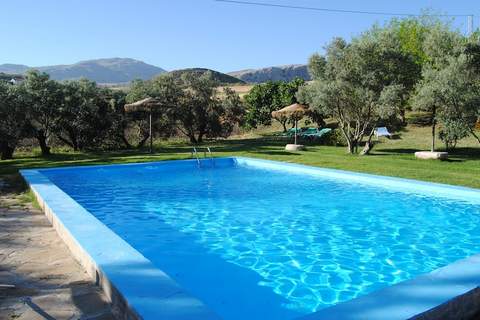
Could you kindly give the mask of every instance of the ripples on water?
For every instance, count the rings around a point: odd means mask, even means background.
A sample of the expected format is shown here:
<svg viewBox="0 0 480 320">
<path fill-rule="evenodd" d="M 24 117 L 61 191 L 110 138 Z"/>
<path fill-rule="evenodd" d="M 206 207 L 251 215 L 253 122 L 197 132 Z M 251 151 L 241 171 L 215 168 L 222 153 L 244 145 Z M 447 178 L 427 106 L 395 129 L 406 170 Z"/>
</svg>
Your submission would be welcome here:
<svg viewBox="0 0 480 320">
<path fill-rule="evenodd" d="M 386 189 L 296 174 L 234 166 L 198 169 L 191 165 L 160 165 L 94 168 L 77 170 L 56 170 L 45 172 L 48 177 L 103 222 L 155 263 L 162 267 L 161 258 L 156 250 L 161 247 L 165 255 L 174 255 L 176 259 L 189 259 L 189 241 L 193 241 L 196 247 L 229 263 L 256 273 L 260 279 L 255 285 L 267 288 L 283 299 L 282 307 L 303 315 L 430 271 L 479 252 L 480 234 L 480 210 L 477 206 L 424 196 L 390 191 Z M 166 237 L 172 229 L 186 236 L 185 240 Z M 180 283 L 188 288 L 190 283 Z"/>
</svg>

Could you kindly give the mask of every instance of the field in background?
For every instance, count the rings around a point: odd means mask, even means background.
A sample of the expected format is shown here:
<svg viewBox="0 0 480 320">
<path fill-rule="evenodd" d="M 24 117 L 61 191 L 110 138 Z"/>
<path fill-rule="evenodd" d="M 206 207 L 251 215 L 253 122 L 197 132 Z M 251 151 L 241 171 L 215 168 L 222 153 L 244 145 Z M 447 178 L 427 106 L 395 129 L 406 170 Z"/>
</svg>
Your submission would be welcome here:
<svg viewBox="0 0 480 320">
<path fill-rule="evenodd" d="M 444 183 L 480 188 L 480 146 L 477 141 L 472 138 L 462 140 L 448 161 L 416 160 L 413 155 L 415 151 L 428 149 L 430 144 L 430 128 L 424 127 L 409 126 L 399 133 L 395 139 L 381 138 L 370 156 L 347 155 L 345 147 L 323 146 L 306 141 L 307 151 L 297 152 L 288 152 L 284 150 L 284 145 L 291 142 L 291 139 L 278 137 L 274 131 L 279 128 L 276 123 L 273 127 L 266 127 L 224 140 L 208 141 L 202 146 L 210 146 L 215 156 L 244 156 L 299 163 L 323 167 L 340 169 Z M 37 167 L 52 167 L 56 166 L 125 163 L 163 160 L 172 159 L 186 159 L 191 157 L 191 145 L 183 139 L 171 139 L 167 141 L 156 141 L 155 146 L 155 152 L 152 156 L 144 151 L 133 150 L 129 151 L 89 153 L 83 152 L 74 152 L 63 150 L 52 150 L 57 153 L 45 159 L 32 153 L 20 152 L 15 154 L 15 160 L 0 161 L 0 178 L 9 175 L 15 177 L 19 169 Z"/>
<path fill-rule="evenodd" d="M 253 86 L 254 85 L 250 85 L 247 84 L 243 85 L 235 85 L 223 86 L 219 87 L 219 90 L 223 90 L 224 87 L 228 87 L 234 90 L 241 98 L 249 92 Z"/>
</svg>

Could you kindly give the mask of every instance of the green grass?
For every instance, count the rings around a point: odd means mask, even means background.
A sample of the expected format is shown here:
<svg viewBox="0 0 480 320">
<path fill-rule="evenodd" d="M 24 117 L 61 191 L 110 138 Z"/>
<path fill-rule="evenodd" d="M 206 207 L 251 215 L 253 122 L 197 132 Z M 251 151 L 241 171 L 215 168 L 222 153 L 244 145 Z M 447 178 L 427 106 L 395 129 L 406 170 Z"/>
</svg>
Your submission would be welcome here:
<svg viewBox="0 0 480 320">
<path fill-rule="evenodd" d="M 290 141 L 272 136 L 268 130 L 260 130 L 252 134 L 215 142 L 209 142 L 205 144 L 211 146 L 215 156 L 244 156 L 291 162 L 317 166 L 407 178 L 480 188 L 480 146 L 475 139 L 467 139 L 461 142 L 448 161 L 416 160 L 413 155 L 415 151 L 428 149 L 430 141 L 429 128 L 417 127 L 409 127 L 394 139 L 382 139 L 375 147 L 373 154 L 368 156 L 348 155 L 344 147 L 309 145 L 306 151 L 292 153 L 283 150 L 284 144 Z M 19 169 L 30 168 L 81 165 L 127 163 L 190 158 L 191 146 L 180 140 L 156 143 L 156 152 L 152 155 L 144 152 L 134 151 L 91 153 L 76 153 L 63 151 L 48 157 L 44 158 L 26 153 L 17 154 L 15 159 L 0 162 L 0 177 L 10 174 L 16 174 Z"/>
</svg>

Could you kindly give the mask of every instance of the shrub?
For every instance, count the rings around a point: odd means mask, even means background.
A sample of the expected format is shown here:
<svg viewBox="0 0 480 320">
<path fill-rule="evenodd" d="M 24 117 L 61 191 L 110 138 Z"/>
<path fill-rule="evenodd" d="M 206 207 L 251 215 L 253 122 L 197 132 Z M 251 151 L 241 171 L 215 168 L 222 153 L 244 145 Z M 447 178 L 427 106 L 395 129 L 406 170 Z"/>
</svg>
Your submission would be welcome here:
<svg viewBox="0 0 480 320">
<path fill-rule="evenodd" d="M 325 145 L 336 146 L 347 146 L 347 142 L 344 136 L 339 129 L 334 129 L 329 133 L 321 137 L 319 140 L 320 143 Z"/>
<path fill-rule="evenodd" d="M 439 134 L 439 138 L 443 141 L 447 150 L 451 150 L 455 149 L 458 141 L 468 136 L 470 132 L 469 128 L 464 123 L 460 121 L 446 120 L 444 123 L 444 127 L 440 130 Z"/>
</svg>

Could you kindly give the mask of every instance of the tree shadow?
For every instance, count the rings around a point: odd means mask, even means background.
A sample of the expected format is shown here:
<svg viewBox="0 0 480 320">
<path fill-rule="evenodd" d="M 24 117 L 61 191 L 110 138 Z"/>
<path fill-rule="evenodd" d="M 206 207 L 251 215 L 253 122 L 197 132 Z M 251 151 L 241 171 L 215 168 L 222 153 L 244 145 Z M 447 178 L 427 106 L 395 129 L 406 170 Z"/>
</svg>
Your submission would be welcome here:
<svg viewBox="0 0 480 320">
<path fill-rule="evenodd" d="M 62 248 L 66 251 L 58 256 L 55 247 L 50 247 L 56 240 L 44 243 L 35 241 L 39 236 L 43 237 L 46 232 L 52 232 L 52 227 L 43 214 L 36 210 L 30 211 L 26 209 L 4 209 L 0 210 L 0 254 L 1 259 L 0 270 L 0 283 L 8 286 L 0 289 L 1 311 L 0 319 L 5 311 L 7 319 L 21 317 L 23 313 L 43 319 L 63 319 L 62 310 L 77 310 L 74 318 L 89 319 L 114 319 L 110 304 L 99 287 L 95 285 L 94 279 L 85 278 L 79 281 L 75 269 L 70 265 L 78 262 L 70 261 L 63 263 L 64 259 L 74 259 L 66 247 Z M 33 261 L 30 254 L 36 250 L 39 257 L 37 261 Z M 33 215 L 41 215 L 42 219 L 33 218 Z M 58 259 L 59 263 L 52 264 L 52 259 Z M 14 193 L 6 196 L 15 197 Z M 48 253 L 40 255 L 40 251 Z M 84 270 L 79 266 L 78 270 Z M 23 306 L 20 310 L 17 306 Z"/>
<path fill-rule="evenodd" d="M 480 148 L 465 147 L 461 147 L 453 150 L 448 151 L 450 159 L 444 161 L 453 162 L 457 162 L 467 160 L 476 160 L 480 159 Z M 390 149 L 382 148 L 374 149 L 374 155 L 384 155 L 405 154 L 409 154 L 413 155 L 416 151 L 422 151 L 421 149 L 407 148 L 398 148 Z M 446 151 L 443 149 L 438 149 L 438 151 Z"/>
</svg>

